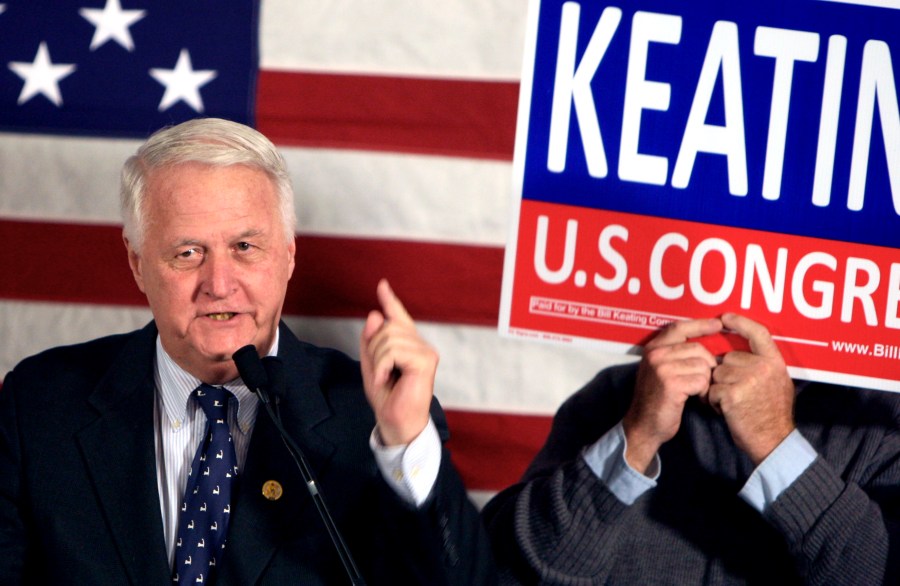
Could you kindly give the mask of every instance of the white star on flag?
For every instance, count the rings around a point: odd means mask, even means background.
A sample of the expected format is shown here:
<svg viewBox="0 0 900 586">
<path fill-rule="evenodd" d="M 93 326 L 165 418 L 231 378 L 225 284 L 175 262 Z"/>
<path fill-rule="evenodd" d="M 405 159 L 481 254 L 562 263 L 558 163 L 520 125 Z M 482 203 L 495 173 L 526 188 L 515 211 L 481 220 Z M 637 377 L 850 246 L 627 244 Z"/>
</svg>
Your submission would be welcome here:
<svg viewBox="0 0 900 586">
<path fill-rule="evenodd" d="M 101 9 L 81 8 L 78 13 L 96 27 L 90 46 L 91 51 L 95 50 L 110 40 L 114 40 L 129 51 L 133 51 L 134 45 L 130 32 L 129 27 L 145 16 L 146 10 L 122 10 L 119 0 L 107 0 L 105 7 Z"/>
<path fill-rule="evenodd" d="M 0 13 L 4 12 L 6 7 L 5 4 L 0 4 Z"/>
<path fill-rule="evenodd" d="M 59 88 L 58 81 L 71 74 L 76 68 L 75 64 L 53 64 L 49 52 L 46 42 L 41 42 L 33 62 L 9 62 L 8 67 L 21 78 L 25 81 L 16 104 L 21 105 L 39 93 L 43 95 L 59 108 L 62 104 L 62 98 Z"/>
<path fill-rule="evenodd" d="M 194 71 L 192 65 L 188 49 L 182 49 L 174 69 L 166 69 L 152 68 L 149 73 L 152 77 L 166 88 L 165 92 L 158 108 L 159 111 L 164 111 L 180 100 L 182 100 L 197 112 L 202 112 L 204 108 L 199 89 L 214 79 L 217 75 L 217 70 L 204 70 Z"/>
</svg>

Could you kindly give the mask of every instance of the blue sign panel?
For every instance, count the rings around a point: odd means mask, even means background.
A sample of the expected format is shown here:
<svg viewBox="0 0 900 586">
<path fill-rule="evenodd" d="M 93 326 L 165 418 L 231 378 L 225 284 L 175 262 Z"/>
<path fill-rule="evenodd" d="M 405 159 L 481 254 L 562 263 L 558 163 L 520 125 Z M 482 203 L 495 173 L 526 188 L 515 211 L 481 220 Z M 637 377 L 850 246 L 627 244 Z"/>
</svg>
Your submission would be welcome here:
<svg viewBox="0 0 900 586">
<path fill-rule="evenodd" d="M 900 245 L 900 119 L 895 71 L 900 58 L 900 10 L 814 0 L 763 0 L 755 2 L 667 1 L 622 2 L 541 2 L 532 81 L 523 199 L 537 200 L 894 247 Z"/>
</svg>

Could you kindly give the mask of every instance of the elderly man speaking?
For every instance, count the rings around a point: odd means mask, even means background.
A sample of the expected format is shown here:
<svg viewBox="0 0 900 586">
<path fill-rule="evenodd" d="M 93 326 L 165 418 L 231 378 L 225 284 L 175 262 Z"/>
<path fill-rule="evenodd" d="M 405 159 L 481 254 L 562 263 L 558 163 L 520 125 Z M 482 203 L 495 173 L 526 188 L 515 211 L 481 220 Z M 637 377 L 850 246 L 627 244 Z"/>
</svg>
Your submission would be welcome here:
<svg viewBox="0 0 900 586">
<path fill-rule="evenodd" d="M 47 351 L 23 361 L 6 377 L 0 396 L 0 583 L 6 584 L 424 584 L 491 583 L 494 569 L 478 517 L 442 443 L 448 430 L 432 391 L 439 356 L 418 334 L 413 320 L 384 280 L 376 288 L 380 309 L 370 312 L 360 337 L 361 365 L 339 352 L 300 342 L 279 320 L 294 262 L 294 197 L 284 161 L 268 139 L 244 125 L 203 118 L 158 131 L 124 165 L 121 188 L 125 247 L 135 281 L 148 300 L 154 320 L 141 330 Z M 271 378 L 283 387 L 272 397 L 261 399 L 241 376 L 232 355 L 248 344 L 277 362 Z M 301 446 L 305 456 L 296 466 L 290 445 Z"/>
</svg>

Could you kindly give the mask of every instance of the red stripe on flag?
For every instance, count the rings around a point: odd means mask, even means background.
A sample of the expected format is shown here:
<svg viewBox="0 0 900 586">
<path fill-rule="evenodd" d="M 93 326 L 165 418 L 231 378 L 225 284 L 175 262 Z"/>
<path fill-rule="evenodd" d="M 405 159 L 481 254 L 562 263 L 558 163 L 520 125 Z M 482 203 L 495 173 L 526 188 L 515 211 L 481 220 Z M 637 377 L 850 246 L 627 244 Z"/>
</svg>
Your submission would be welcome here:
<svg viewBox="0 0 900 586">
<path fill-rule="evenodd" d="M 256 121 L 259 130 L 277 144 L 407 152 L 502 160 L 512 160 L 519 86 L 518 82 L 456 80 L 345 74 L 260 71 L 257 94 Z"/>
<path fill-rule="evenodd" d="M 454 464 L 460 473 L 467 488 L 473 490 L 497 491 L 517 482 L 539 449 L 543 446 L 551 427 L 552 417 L 542 416 L 448 410 L 446 414 L 451 435 L 448 445 Z"/>
<path fill-rule="evenodd" d="M 0 232 L 3 236 L 4 246 L 0 247 L 0 266 L 4 275 L 0 282 L 0 299 L 128 305 L 146 305 L 146 300 L 136 285 L 129 269 L 120 227 L 106 226 L 0 220 Z"/>
<path fill-rule="evenodd" d="M 376 304 L 375 287 L 380 277 L 386 277 L 411 314 L 417 319 L 440 322 L 495 326 L 498 318 L 503 261 L 502 248 L 387 240 L 300 236 L 297 245 L 297 268 L 286 303 L 287 312 L 318 316 L 357 317 L 365 316 Z"/>
<path fill-rule="evenodd" d="M 425 321 L 495 326 L 497 321 L 503 260 L 503 248 L 369 239 L 359 239 L 301 235 L 297 237 L 297 264 L 285 302 L 284 313 L 290 315 L 363 318 L 376 305 L 375 288 L 378 278 L 387 277 L 413 316 Z M 127 305 L 146 305 L 145 299 L 134 283 L 128 267 L 120 227 L 0 220 L 4 243 L 0 250 L 0 266 L 4 274 L 0 282 L 0 299 Z"/>
</svg>

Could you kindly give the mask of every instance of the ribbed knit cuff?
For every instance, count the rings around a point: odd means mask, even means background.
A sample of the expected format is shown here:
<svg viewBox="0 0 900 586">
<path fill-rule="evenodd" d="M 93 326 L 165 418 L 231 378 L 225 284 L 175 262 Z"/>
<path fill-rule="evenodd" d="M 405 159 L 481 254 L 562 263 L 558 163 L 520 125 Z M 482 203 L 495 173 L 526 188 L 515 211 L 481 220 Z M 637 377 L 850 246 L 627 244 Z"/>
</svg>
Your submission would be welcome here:
<svg viewBox="0 0 900 586">
<path fill-rule="evenodd" d="M 771 523 L 783 533 L 790 543 L 797 543 L 805 538 L 814 524 L 821 521 L 823 514 L 838 498 L 845 487 L 845 483 L 825 459 L 818 457 L 794 483 L 784 491 L 766 511 L 765 516 Z"/>
</svg>

